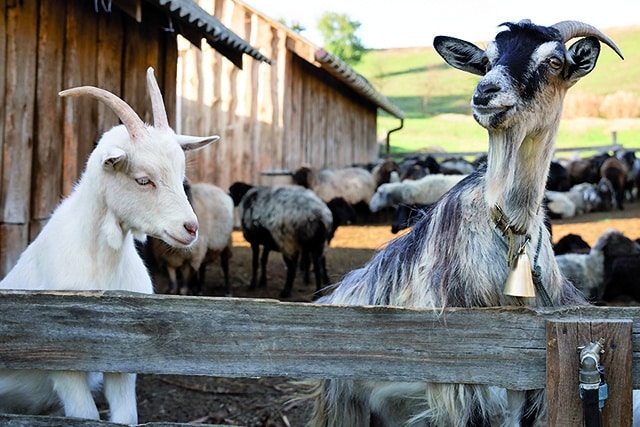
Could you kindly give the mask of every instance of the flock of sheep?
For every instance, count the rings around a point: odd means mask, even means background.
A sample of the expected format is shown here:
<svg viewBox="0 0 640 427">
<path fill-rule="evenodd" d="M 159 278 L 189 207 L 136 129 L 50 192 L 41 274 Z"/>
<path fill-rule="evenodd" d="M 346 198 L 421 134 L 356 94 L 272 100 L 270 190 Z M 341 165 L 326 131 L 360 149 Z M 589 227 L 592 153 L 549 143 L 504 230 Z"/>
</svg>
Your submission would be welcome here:
<svg viewBox="0 0 640 427">
<path fill-rule="evenodd" d="M 595 67 L 602 41 L 622 57 L 613 41 L 591 25 L 569 20 L 544 28 L 526 20 L 508 24 L 485 49 L 457 38 L 438 36 L 433 46 L 449 65 L 481 76 L 471 100 L 475 119 L 489 134 L 489 155 L 474 164 L 458 159 L 439 163 L 431 158 L 382 163 L 369 169 L 357 166 L 336 170 L 317 170 L 306 166 L 293 173 L 291 186 L 263 187 L 235 182 L 227 192 L 210 184 L 186 182 L 184 151 L 199 149 L 219 138 L 177 135 L 169 126 L 161 95 L 151 68 L 147 80 L 155 124 L 146 126 L 132 108 L 112 93 L 93 87 L 69 88 L 62 96 L 89 95 L 107 104 L 123 123 L 102 135 L 78 184 L 0 284 L 0 289 L 61 290 L 126 290 L 152 294 L 151 277 L 138 251 L 164 267 L 170 276 L 171 292 L 200 293 L 206 264 L 217 257 L 221 260 L 229 295 L 228 264 L 236 205 L 243 233 L 253 250 L 251 287 L 266 286 L 265 266 L 270 251 L 281 251 L 288 273 L 282 296 L 289 296 L 297 269 L 301 266 L 306 277 L 313 263 L 318 291 L 328 284 L 324 252 L 337 227 L 352 220 L 355 207 L 363 204 L 371 211 L 409 205 L 423 219 L 398 225 L 412 228 L 376 254 L 364 267 L 351 271 L 317 301 L 326 304 L 387 305 L 429 308 L 513 305 L 538 306 L 571 306 L 588 304 L 588 299 L 614 298 L 626 275 L 639 276 L 625 267 L 638 265 L 638 244 L 615 232 L 606 232 L 588 253 L 556 255 L 547 226 L 547 209 L 554 214 L 559 194 L 568 195 L 582 181 L 596 188 L 596 195 L 621 210 L 629 181 L 637 185 L 637 164 L 612 155 L 587 168 L 593 175 L 564 189 L 549 187 L 553 150 L 565 92 Z M 544 425 L 546 415 L 544 390 L 517 391 L 481 385 L 429 383 L 422 380 L 398 383 L 335 378 L 315 381 L 309 395 L 315 402 L 310 426 L 416 425 Z M 101 379 L 112 422 L 137 424 L 135 374 L 14 370 L 0 369 L 0 412 L 39 414 L 60 411 L 67 417 L 100 419 L 92 394 Z M 536 296 L 529 297 L 502 292 L 507 278 L 524 258 L 536 272 Z M 587 191 L 573 200 L 574 210 L 586 209 Z M 597 191 L 603 182 L 610 190 L 608 197 Z M 568 48 L 564 44 L 575 38 L 580 39 Z M 583 292 L 567 281 L 571 277 Z M 258 279 L 258 261 L 263 269 Z M 637 186 L 630 194 L 637 197 Z"/>
</svg>

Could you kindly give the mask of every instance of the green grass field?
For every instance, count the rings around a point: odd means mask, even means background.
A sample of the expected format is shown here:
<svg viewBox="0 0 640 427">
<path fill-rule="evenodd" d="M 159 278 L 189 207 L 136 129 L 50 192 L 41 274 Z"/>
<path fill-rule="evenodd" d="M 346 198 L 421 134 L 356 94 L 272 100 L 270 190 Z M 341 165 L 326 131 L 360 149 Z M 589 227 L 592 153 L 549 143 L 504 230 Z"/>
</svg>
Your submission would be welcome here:
<svg viewBox="0 0 640 427">
<path fill-rule="evenodd" d="M 368 51 L 354 68 L 371 82 L 376 88 L 404 111 L 406 118 L 402 129 L 391 134 L 391 152 L 443 151 L 450 152 L 474 152 L 485 151 L 487 147 L 487 133 L 472 119 L 469 104 L 471 95 L 479 77 L 454 69 L 446 64 L 431 47 Z M 632 98 L 640 100 L 640 82 L 637 71 L 640 67 L 640 26 L 605 31 L 618 45 L 625 56 L 625 61 L 620 60 L 608 47 L 603 45 L 597 68 L 569 91 L 568 98 L 572 96 L 603 97 L 622 91 L 632 94 Z M 578 148 L 612 144 L 614 130 L 618 143 L 629 149 L 640 149 L 640 117 L 637 112 L 624 113 L 630 118 L 618 119 L 604 119 L 597 109 L 586 117 L 563 118 L 557 141 L 557 148 Z M 378 137 L 383 138 L 388 130 L 397 128 L 401 121 L 381 111 L 378 118 Z M 487 43 L 478 43 L 481 47 Z"/>
</svg>

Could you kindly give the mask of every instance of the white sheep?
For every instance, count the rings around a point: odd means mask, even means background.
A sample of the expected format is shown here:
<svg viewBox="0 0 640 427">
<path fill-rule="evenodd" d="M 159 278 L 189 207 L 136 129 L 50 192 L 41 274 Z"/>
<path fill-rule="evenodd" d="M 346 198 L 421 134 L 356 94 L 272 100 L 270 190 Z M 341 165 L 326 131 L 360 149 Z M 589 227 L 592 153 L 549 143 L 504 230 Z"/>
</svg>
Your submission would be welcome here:
<svg viewBox="0 0 640 427">
<path fill-rule="evenodd" d="M 576 206 L 572 199 L 568 196 L 567 192 L 563 192 L 549 191 L 545 191 L 545 197 L 548 211 L 550 218 L 570 218 L 576 216 Z"/>
<path fill-rule="evenodd" d="M 350 167 L 338 169 L 324 169 L 318 170 L 304 165 L 293 174 L 293 182 L 304 187 L 312 190 L 326 203 L 335 198 L 340 197 L 344 198 L 350 204 L 355 205 L 361 202 L 368 204 L 376 190 L 377 184 L 374 175 L 366 169 L 359 167 Z"/>
<path fill-rule="evenodd" d="M 123 290 L 151 294 L 153 290 L 151 279 L 134 245 L 134 237 L 142 239 L 147 233 L 177 247 L 189 247 L 197 238 L 198 222 L 182 187 L 185 174 L 185 150 L 198 149 L 220 138 L 216 136 L 201 138 L 176 135 L 169 126 L 161 95 L 153 74 L 153 69 L 148 68 L 147 81 L 153 106 L 154 126 L 145 125 L 132 108 L 114 94 L 95 87 L 78 87 L 60 92 L 61 96 L 89 95 L 103 101 L 117 114 L 123 124 L 115 127 L 104 134 L 89 158 L 84 173 L 71 194 L 60 204 L 38 236 L 24 251 L 15 266 L 0 283 L 0 289 L 57 290 Z M 66 416 L 99 420 L 99 414 L 91 392 L 95 385 L 94 377 L 84 372 L 0 369 L 0 412 L 37 414 L 50 413 L 62 408 Z M 135 374 L 106 372 L 103 376 L 105 396 L 110 408 L 110 421 L 136 425 L 137 413 L 135 391 Z"/>
<path fill-rule="evenodd" d="M 234 206 L 232 198 L 220 188 L 212 184 L 200 183 L 186 184 L 187 194 L 191 194 L 191 202 L 199 223 L 199 236 L 195 243 L 189 248 L 172 247 L 160 239 L 150 238 L 149 242 L 156 261 L 166 268 L 170 281 L 170 293 L 200 293 L 204 277 L 204 271 L 208 262 L 213 261 L 216 257 L 220 258 L 224 279 L 226 296 L 231 296 L 231 292 L 228 271 L 228 264 L 231 247 L 232 233 L 234 225 Z M 181 270 L 184 284 L 183 288 L 178 287 L 177 272 Z M 195 282 L 195 287 L 189 284 Z M 191 282 L 193 276 L 196 280 Z"/>
<path fill-rule="evenodd" d="M 396 183 L 386 183 L 379 186 L 375 192 L 369 203 L 369 207 L 372 212 L 377 212 L 386 207 L 395 206 L 402 204 L 412 205 L 417 204 L 425 205 L 435 203 L 438 199 L 467 175 L 459 175 L 431 174 L 417 180 L 406 180 Z"/>
</svg>

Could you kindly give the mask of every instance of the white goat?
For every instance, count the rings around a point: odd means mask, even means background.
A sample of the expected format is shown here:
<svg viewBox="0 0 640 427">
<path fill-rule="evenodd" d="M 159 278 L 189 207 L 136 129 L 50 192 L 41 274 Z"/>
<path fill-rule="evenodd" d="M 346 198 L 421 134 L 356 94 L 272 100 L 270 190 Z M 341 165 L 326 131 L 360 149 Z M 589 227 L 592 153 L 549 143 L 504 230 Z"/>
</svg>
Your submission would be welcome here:
<svg viewBox="0 0 640 427">
<path fill-rule="evenodd" d="M 481 76 L 471 100 L 474 117 L 489 133 L 489 148 L 486 166 L 469 175 L 444 194 L 408 233 L 392 241 L 365 266 L 346 275 L 320 303 L 362 305 L 387 305 L 431 308 L 500 306 L 506 305 L 551 306 L 587 304 L 586 300 L 562 275 L 557 265 L 541 206 L 566 91 L 594 68 L 600 51 L 599 39 L 620 53 L 613 41 L 593 26 L 569 20 L 546 28 L 524 20 L 506 26 L 484 50 L 467 41 L 441 36 L 434 38 L 434 49 L 452 66 Z M 515 391 L 477 384 L 439 384 L 421 381 L 421 373 L 417 373 L 415 382 L 388 382 L 339 378 L 319 382 L 315 391 L 316 403 L 310 425 L 326 427 L 351 426 L 499 426 L 544 425 L 546 413 L 544 390 Z M 518 262 L 530 263 L 537 274 L 532 274 L 537 291 L 535 299 L 504 294 L 503 287 Z M 583 37 L 568 48 L 564 44 L 575 37 Z"/>
<path fill-rule="evenodd" d="M 0 289 L 61 290 L 123 290 L 153 294 L 152 280 L 134 246 L 134 237 L 142 239 L 148 234 L 177 247 L 189 247 L 197 238 L 198 222 L 184 192 L 185 162 L 184 150 L 198 149 L 220 138 L 216 136 L 201 138 L 176 135 L 168 124 L 161 94 L 151 68 L 148 69 L 147 82 L 153 108 L 154 126 L 145 125 L 132 108 L 117 96 L 96 87 L 78 87 L 60 92 L 61 96 L 89 95 L 103 101 L 117 114 L 123 124 L 115 127 L 104 134 L 89 158 L 83 175 L 71 194 L 60 204 L 38 236 L 24 251 L 15 266 L 0 283 Z M 0 374 L 0 412 L 38 414 L 56 412 L 61 406 L 66 416 L 99 420 L 99 414 L 91 392 L 95 383 L 83 372 L 1 369 Z M 110 421 L 131 424 L 137 423 L 135 388 L 135 374 L 121 373 L 104 373 L 104 394 L 110 408 Z"/>
<path fill-rule="evenodd" d="M 400 204 L 415 205 L 425 205 L 434 203 L 445 193 L 461 180 L 467 175 L 457 175 L 431 174 L 417 180 L 405 180 L 395 183 L 386 183 L 379 186 L 369 203 L 369 207 L 372 212 L 377 212 L 385 207 L 396 206 Z"/>
</svg>

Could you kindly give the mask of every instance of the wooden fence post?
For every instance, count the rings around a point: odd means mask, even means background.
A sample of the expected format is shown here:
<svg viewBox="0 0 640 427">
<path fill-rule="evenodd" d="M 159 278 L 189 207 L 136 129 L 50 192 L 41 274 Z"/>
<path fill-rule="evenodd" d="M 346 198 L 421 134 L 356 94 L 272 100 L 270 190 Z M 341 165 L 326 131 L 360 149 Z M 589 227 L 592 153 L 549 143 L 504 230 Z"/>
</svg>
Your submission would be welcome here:
<svg viewBox="0 0 640 427">
<path fill-rule="evenodd" d="M 608 398 L 605 402 L 603 410 L 603 425 L 609 427 L 630 427 L 632 423 L 632 330 L 633 322 L 629 320 L 609 320 L 598 319 L 591 321 L 559 321 L 551 320 L 546 323 L 547 348 L 546 367 L 546 375 L 548 414 L 548 425 L 555 427 L 572 427 L 584 425 L 582 401 L 579 396 L 579 356 L 578 347 L 587 345 L 604 337 L 605 341 L 604 352 L 601 356 L 600 363 L 605 369 L 604 378 L 608 386 Z"/>
</svg>

